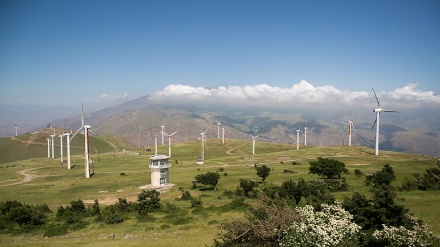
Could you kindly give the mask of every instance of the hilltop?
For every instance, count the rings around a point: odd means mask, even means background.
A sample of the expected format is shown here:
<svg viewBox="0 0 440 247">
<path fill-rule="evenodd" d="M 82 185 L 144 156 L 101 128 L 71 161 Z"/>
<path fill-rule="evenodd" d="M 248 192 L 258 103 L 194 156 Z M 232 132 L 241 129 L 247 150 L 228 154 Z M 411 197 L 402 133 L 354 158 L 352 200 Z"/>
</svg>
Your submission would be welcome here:
<svg viewBox="0 0 440 247">
<path fill-rule="evenodd" d="M 59 135 L 69 132 L 69 130 L 57 128 L 47 128 L 37 131 L 17 136 L 0 138 L 0 164 L 7 163 L 34 158 L 38 158 L 47 157 L 47 140 L 45 140 L 55 133 L 56 137 L 54 139 L 54 150 L 55 157 L 60 158 L 60 139 Z M 131 144 L 123 139 L 112 135 L 94 136 L 90 135 L 89 141 L 91 146 L 90 151 L 92 153 L 102 153 L 118 151 L 127 148 L 131 148 Z M 80 133 L 70 142 L 71 150 L 71 155 L 77 155 L 84 154 L 84 135 Z M 63 141 L 63 152 L 65 158 L 66 152 L 66 139 L 64 136 Z"/>
</svg>

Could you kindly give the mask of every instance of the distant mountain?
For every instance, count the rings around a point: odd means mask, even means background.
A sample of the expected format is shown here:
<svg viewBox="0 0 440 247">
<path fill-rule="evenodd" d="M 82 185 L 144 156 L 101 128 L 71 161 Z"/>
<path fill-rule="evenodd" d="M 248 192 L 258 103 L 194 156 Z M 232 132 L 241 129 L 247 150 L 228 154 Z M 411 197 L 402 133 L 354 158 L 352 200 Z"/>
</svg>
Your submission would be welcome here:
<svg viewBox="0 0 440 247">
<path fill-rule="evenodd" d="M 374 121 L 374 116 L 344 112 L 337 112 L 320 116 L 309 116 L 304 113 L 265 109 L 253 109 L 237 107 L 226 107 L 218 105 L 175 105 L 153 104 L 146 97 L 133 102 L 129 102 L 114 108 L 92 113 L 88 115 L 87 121 L 97 133 L 110 133 L 127 139 L 138 148 L 153 144 L 153 135 L 157 135 L 161 144 L 161 125 L 165 125 L 165 133 L 179 132 L 172 137 L 172 143 L 193 140 L 200 137 L 199 129 L 204 131 L 208 128 L 207 137 L 216 141 L 218 133 L 217 123 L 220 122 L 225 129 L 225 138 L 229 138 L 246 140 L 250 138 L 249 134 L 259 134 L 259 141 L 296 144 L 296 129 L 301 128 L 300 145 L 304 145 L 304 127 L 308 127 L 307 140 L 308 145 L 322 146 L 337 145 L 348 145 L 348 137 L 347 128 L 349 120 L 355 121 L 355 132 L 352 138 L 352 145 L 374 147 L 375 139 L 375 130 L 371 128 Z M 438 137 L 440 129 L 429 129 L 430 124 L 420 116 L 413 118 L 395 114 L 381 118 L 380 149 L 387 150 L 434 156 L 440 156 L 440 142 Z M 418 128 L 414 128 L 414 123 L 422 120 L 425 124 L 419 124 Z M 432 116 L 434 122 L 438 116 Z"/>
<path fill-rule="evenodd" d="M 161 145 L 161 125 L 165 125 L 165 133 L 179 132 L 171 138 L 173 143 L 196 139 L 200 137 L 199 129 L 204 131 L 208 128 L 207 137 L 214 141 L 217 137 L 217 123 L 220 122 L 225 129 L 225 138 L 250 140 L 249 134 L 259 134 L 257 141 L 284 143 L 296 144 L 296 129 L 301 128 L 300 146 L 304 144 L 304 127 L 308 127 L 307 140 L 308 145 L 322 146 L 337 145 L 348 145 L 348 135 L 347 131 L 348 121 L 354 121 L 355 131 L 352 140 L 352 145 L 374 147 L 375 139 L 375 130 L 371 128 L 376 114 L 370 110 L 359 109 L 355 112 L 348 109 L 338 109 L 332 112 L 317 109 L 312 112 L 310 109 L 285 109 L 273 108 L 269 105 L 262 107 L 227 106 L 218 104 L 175 103 L 159 104 L 151 100 L 148 95 L 140 98 L 126 102 L 118 106 L 106 108 L 100 111 L 88 112 L 85 104 L 85 123 L 91 125 L 93 131 L 99 134 L 113 134 L 129 140 L 135 147 L 142 148 L 147 145 L 153 145 L 153 134 L 158 137 Z M 440 120 L 440 116 L 435 109 L 424 108 L 424 110 L 415 112 L 387 113 L 381 115 L 380 149 L 440 157 L 440 128 L 438 124 Z M 76 109 L 73 115 L 66 115 L 47 122 L 53 127 L 77 130 L 81 124 L 80 110 Z M 14 130 L 14 126 L 9 123 L 8 127 L 10 136 Z"/>
</svg>

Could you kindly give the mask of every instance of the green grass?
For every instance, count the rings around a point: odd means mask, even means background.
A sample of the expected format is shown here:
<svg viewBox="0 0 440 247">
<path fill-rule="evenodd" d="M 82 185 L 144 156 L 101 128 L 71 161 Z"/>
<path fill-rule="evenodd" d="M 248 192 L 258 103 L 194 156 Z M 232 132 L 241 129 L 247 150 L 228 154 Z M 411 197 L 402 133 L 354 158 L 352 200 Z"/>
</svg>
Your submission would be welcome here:
<svg viewBox="0 0 440 247">
<path fill-rule="evenodd" d="M 218 227 L 219 223 L 243 217 L 243 212 L 234 212 L 220 213 L 209 208 L 223 205 L 231 201 L 222 193 L 226 190 L 235 190 L 241 179 L 251 179 L 261 181 L 253 167 L 255 163 L 264 164 L 273 169 L 265 183 L 279 185 L 287 179 L 297 180 L 301 178 L 308 180 L 318 179 L 318 176 L 308 173 L 308 160 L 322 156 L 337 159 L 345 163 L 350 173 L 342 176 L 348 180 L 349 192 L 334 193 L 338 201 L 354 192 L 369 193 L 370 188 L 364 185 L 365 178 L 354 175 L 354 169 L 359 169 L 365 174 L 377 172 L 386 164 L 391 164 L 397 177 L 394 186 L 399 186 L 404 177 L 411 177 L 413 173 L 422 173 L 428 168 L 436 166 L 436 158 L 383 151 L 380 156 L 372 156 L 373 150 L 364 147 L 361 152 L 360 147 L 318 147 L 308 146 L 296 151 L 296 146 L 256 142 L 256 155 L 251 155 L 252 141 L 227 140 L 223 146 L 217 139 L 209 139 L 205 150 L 205 163 L 197 166 L 194 161 L 200 157 L 201 146 L 199 141 L 173 144 L 170 173 L 170 182 L 176 185 L 169 190 L 161 193 L 162 202 L 175 204 L 182 209 L 188 209 L 187 215 L 174 219 L 168 219 L 157 213 L 155 222 L 139 223 L 134 219 L 129 219 L 118 225 L 107 225 L 100 223 L 92 223 L 84 229 L 63 236 L 46 239 L 41 234 L 16 236 L 0 235 L 0 246 L 25 246 L 31 244 L 42 246 L 57 246 L 61 244 L 68 246 L 82 245 L 87 246 L 116 246 L 123 245 L 134 246 L 147 244 L 153 246 L 203 246 L 211 243 L 219 231 Z M 33 158 L 0 165 L 0 186 L 21 180 L 20 171 L 31 169 L 27 173 L 38 176 L 27 183 L 0 187 L 0 201 L 13 200 L 28 203 L 47 203 L 55 212 L 59 205 L 66 205 L 71 201 L 80 199 L 91 204 L 97 198 L 101 205 L 114 202 L 119 198 L 125 198 L 129 201 L 135 201 L 141 190 L 139 186 L 150 184 L 149 156 L 155 153 L 152 146 L 153 151 L 148 153 L 142 150 L 126 152 L 107 152 L 91 153 L 91 158 L 95 161 L 94 166 L 95 174 L 89 179 L 84 179 L 84 160 L 82 154 L 72 156 L 73 169 L 67 170 L 66 163 L 60 165 L 59 159 Z M 434 213 L 440 205 L 440 196 L 438 192 L 409 191 L 411 192 L 398 192 L 399 202 L 409 208 L 411 213 L 427 222 L 436 234 L 440 233 L 440 215 Z M 210 171 L 219 172 L 221 177 L 216 190 L 190 190 L 192 179 L 198 174 Z M 194 214 L 189 211 L 189 202 L 175 200 L 181 196 L 179 186 L 189 190 L 192 195 L 201 197 L 205 209 L 203 214 Z M 158 154 L 168 154 L 168 146 L 159 146 Z M 292 170 L 296 173 L 283 173 L 284 169 Z M 292 161 L 296 161 L 300 165 L 292 165 Z M 110 234 L 115 234 L 113 238 L 109 238 Z"/>
</svg>

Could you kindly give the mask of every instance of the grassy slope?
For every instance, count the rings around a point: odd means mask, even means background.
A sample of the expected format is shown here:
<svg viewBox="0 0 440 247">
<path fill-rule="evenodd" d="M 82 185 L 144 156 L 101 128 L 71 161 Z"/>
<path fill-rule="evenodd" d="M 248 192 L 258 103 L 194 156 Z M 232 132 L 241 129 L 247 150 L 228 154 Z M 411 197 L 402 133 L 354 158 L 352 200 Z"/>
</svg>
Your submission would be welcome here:
<svg viewBox="0 0 440 247">
<path fill-rule="evenodd" d="M 170 175 L 170 182 L 176 186 L 161 194 L 162 201 L 173 203 L 184 209 L 189 208 L 189 202 L 175 201 L 180 196 L 179 187 L 190 189 L 192 179 L 196 174 L 224 169 L 216 191 L 190 190 L 192 195 L 201 197 L 205 208 L 224 204 L 231 201 L 221 193 L 225 190 L 235 190 L 241 177 L 260 181 L 253 167 L 254 163 L 265 164 L 274 169 L 267 179 L 267 183 L 280 184 L 289 178 L 296 180 L 303 176 L 306 180 L 317 179 L 316 175 L 308 174 L 308 160 L 321 156 L 327 156 L 344 161 L 351 173 L 344 176 L 349 184 L 349 192 L 337 193 L 336 197 L 341 200 L 355 191 L 368 194 L 369 187 L 364 186 L 364 178 L 355 176 L 353 170 L 359 169 L 368 174 L 380 170 L 384 164 L 389 164 L 394 168 L 397 178 L 393 185 L 399 186 L 404 177 L 411 177 L 413 173 L 423 173 L 427 167 L 436 167 L 436 160 L 430 157 L 388 152 L 382 152 L 378 157 L 371 155 L 372 151 L 364 148 L 362 153 L 359 147 L 303 147 L 296 151 L 296 146 L 257 142 L 254 157 L 250 154 L 252 146 L 251 141 L 227 140 L 223 146 L 218 139 L 210 139 L 206 146 L 205 165 L 195 165 L 194 160 L 200 156 L 200 142 L 192 142 L 173 144 Z M 38 158 L 0 165 L 0 186 L 20 179 L 18 172 L 31 169 L 28 173 L 41 176 L 27 183 L 4 187 L 0 187 L 0 201 L 13 200 L 29 203 L 47 203 L 55 212 L 57 207 L 78 199 L 88 202 L 98 199 L 101 204 L 110 203 L 122 197 L 134 202 L 141 191 L 138 186 L 150 184 L 149 157 L 152 153 L 139 152 L 140 154 L 129 152 L 90 154 L 95 161 L 95 175 L 90 179 L 84 179 L 83 160 L 81 155 L 72 156 L 72 163 L 77 164 L 72 170 L 66 170 L 66 164 L 61 166 L 58 159 Z M 43 239 L 41 235 L 20 237 L 4 236 L 0 237 L 0 245 L 21 246 L 28 245 L 31 240 L 42 246 L 56 246 L 69 239 L 67 246 L 81 245 L 106 246 L 127 245 L 134 246 L 147 243 L 152 246 L 179 246 L 201 246 L 211 243 L 218 231 L 216 223 L 242 217 L 242 213 L 219 214 L 215 211 L 208 211 L 201 215 L 188 212 L 188 217 L 192 218 L 189 224 L 175 225 L 157 215 L 158 220 L 152 223 L 137 223 L 135 218 L 115 226 L 92 223 L 85 229 L 57 238 Z M 399 200 L 408 207 L 412 213 L 429 223 L 434 232 L 440 233 L 440 215 L 431 213 L 440 206 L 440 196 L 438 192 L 413 192 L 398 192 Z M 169 150 L 167 145 L 159 147 L 159 154 L 166 154 Z M 284 169 L 295 170 L 295 174 L 283 173 Z M 111 233 L 117 234 L 115 239 L 107 239 Z M 292 160 L 301 164 L 293 167 Z"/>
<path fill-rule="evenodd" d="M 27 160 L 33 158 L 42 158 L 47 157 L 47 143 L 46 138 L 48 138 L 51 133 L 51 129 L 46 129 L 41 131 L 29 134 L 22 135 L 15 137 L 8 137 L 0 138 L 0 164 L 9 163 L 22 160 Z M 112 152 L 115 150 L 119 150 L 132 147 L 130 143 L 122 139 L 114 136 L 107 135 L 96 137 L 90 135 L 89 141 L 91 154 L 98 153 Z M 84 153 L 84 137 L 82 134 L 78 134 L 70 143 L 72 155 Z M 54 139 L 54 149 L 55 157 L 60 157 L 60 138 L 57 136 L 62 133 L 61 130 L 57 130 L 56 136 Z M 66 156 L 67 152 L 66 138 L 63 138 L 63 149 L 64 157 Z"/>
</svg>

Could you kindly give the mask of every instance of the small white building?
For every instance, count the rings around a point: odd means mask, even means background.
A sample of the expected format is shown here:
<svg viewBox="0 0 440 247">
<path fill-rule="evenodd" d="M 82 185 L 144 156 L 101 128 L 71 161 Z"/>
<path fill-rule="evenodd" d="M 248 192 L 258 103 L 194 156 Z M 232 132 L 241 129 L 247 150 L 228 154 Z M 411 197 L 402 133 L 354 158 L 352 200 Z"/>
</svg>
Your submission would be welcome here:
<svg viewBox="0 0 440 247">
<path fill-rule="evenodd" d="M 150 165 L 149 166 L 151 169 L 151 185 L 155 187 L 159 187 L 161 186 L 168 185 L 169 183 L 169 169 L 171 165 L 168 160 L 169 160 L 169 156 L 163 155 L 154 155 L 150 157 L 151 161 Z"/>
</svg>

